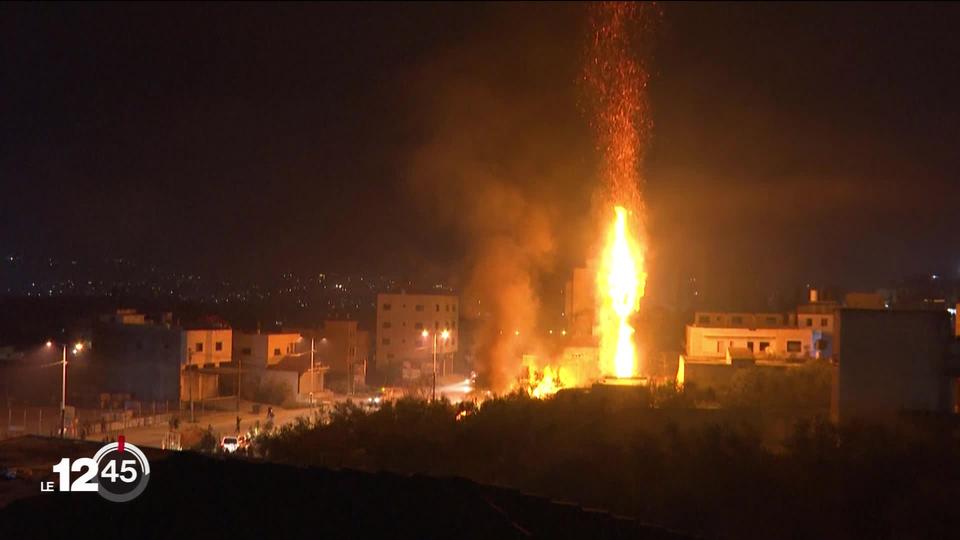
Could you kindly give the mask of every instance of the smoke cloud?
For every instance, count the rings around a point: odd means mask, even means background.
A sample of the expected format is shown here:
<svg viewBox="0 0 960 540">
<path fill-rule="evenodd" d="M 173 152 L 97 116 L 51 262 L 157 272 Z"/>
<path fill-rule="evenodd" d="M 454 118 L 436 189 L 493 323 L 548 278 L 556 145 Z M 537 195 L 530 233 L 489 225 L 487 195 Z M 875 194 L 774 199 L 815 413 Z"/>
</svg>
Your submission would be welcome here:
<svg viewBox="0 0 960 540">
<path fill-rule="evenodd" d="M 462 318 L 473 325 L 474 362 L 483 382 L 496 392 L 508 391 L 518 375 L 523 354 L 541 349 L 533 336 L 545 319 L 545 305 L 559 306 L 560 288 L 551 272 L 572 266 L 567 259 L 583 258 L 584 221 L 589 213 L 592 169 L 589 128 L 580 115 L 576 95 L 578 28 L 567 28 L 570 48 L 557 47 L 556 29 L 537 28 L 536 17 L 511 17 L 485 35 L 476 37 L 412 75 L 412 96 L 430 96 L 430 100 L 417 102 L 414 124 L 421 132 L 421 144 L 410 154 L 408 188 L 423 210 L 436 218 L 437 228 L 428 232 L 460 255 L 452 267 L 462 278 Z"/>
</svg>

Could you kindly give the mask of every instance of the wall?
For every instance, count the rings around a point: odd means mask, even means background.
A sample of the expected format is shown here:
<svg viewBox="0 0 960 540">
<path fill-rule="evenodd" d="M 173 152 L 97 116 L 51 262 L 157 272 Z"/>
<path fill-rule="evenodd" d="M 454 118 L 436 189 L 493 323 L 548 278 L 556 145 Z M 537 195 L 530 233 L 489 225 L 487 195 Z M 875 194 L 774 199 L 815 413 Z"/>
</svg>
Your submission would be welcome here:
<svg viewBox="0 0 960 540">
<path fill-rule="evenodd" d="M 838 372 L 835 411 L 836 418 L 840 420 L 865 416 L 872 417 L 892 415 L 902 411 L 952 412 L 955 401 L 955 380 L 945 374 L 952 334 L 947 311 L 911 311 L 842 309 L 840 313 L 838 328 Z"/>
</svg>

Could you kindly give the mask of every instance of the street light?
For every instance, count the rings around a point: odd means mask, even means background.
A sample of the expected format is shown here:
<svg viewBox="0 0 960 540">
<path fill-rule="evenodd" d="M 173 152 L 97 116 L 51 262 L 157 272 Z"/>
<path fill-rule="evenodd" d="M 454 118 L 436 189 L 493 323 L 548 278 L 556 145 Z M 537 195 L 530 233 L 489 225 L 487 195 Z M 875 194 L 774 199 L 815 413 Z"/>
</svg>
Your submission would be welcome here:
<svg viewBox="0 0 960 540">
<path fill-rule="evenodd" d="M 437 355 L 438 337 L 443 339 L 445 343 L 450 335 L 450 331 L 446 329 L 439 333 L 435 332 L 434 334 L 433 347 L 433 377 L 432 400 L 436 399 L 437 369 Z M 425 328 L 420 335 L 424 338 L 428 338 L 429 333 Z"/>
<path fill-rule="evenodd" d="M 67 343 L 61 344 L 62 350 L 62 358 L 61 362 L 62 366 L 62 381 L 61 404 L 61 425 L 60 434 L 61 438 L 65 438 L 65 419 L 66 397 L 67 356 Z M 74 356 L 78 354 L 82 351 L 84 347 L 82 342 L 77 342 L 73 347 Z M 49 340 L 45 344 L 47 348 L 51 348 L 53 346 L 53 342 Z"/>
</svg>

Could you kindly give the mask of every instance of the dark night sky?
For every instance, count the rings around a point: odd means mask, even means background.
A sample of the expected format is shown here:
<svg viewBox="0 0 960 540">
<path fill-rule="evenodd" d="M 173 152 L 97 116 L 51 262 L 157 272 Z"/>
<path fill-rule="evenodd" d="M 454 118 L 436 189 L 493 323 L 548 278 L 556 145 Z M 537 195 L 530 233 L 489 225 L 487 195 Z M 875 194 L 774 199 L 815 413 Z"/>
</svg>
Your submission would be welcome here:
<svg viewBox="0 0 960 540">
<path fill-rule="evenodd" d="M 0 249 L 16 254 L 91 257 L 123 256 L 198 271 L 245 275 L 294 270 L 454 270 L 469 247 L 465 231 L 417 193 L 412 162 L 453 129 L 472 140 L 470 165 L 495 171 L 555 216 L 559 271 L 585 257 L 584 221 L 597 164 L 577 82 L 587 21 L 582 5 L 38 5 L 0 7 Z M 905 274 L 936 271 L 956 276 L 960 270 L 958 186 L 960 7 L 954 5 L 668 4 L 657 45 L 651 95 L 656 124 L 646 166 L 653 285 L 689 275 L 731 290 L 785 290 L 807 281 L 868 288 Z"/>
</svg>

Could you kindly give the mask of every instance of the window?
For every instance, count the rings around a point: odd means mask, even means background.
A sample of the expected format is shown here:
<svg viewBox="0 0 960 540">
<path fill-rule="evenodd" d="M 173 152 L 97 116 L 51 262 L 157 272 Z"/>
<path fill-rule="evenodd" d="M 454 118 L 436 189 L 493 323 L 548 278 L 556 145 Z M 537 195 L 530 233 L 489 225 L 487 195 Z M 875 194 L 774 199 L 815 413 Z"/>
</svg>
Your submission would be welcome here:
<svg viewBox="0 0 960 540">
<path fill-rule="evenodd" d="M 718 341 L 716 343 L 716 352 L 721 352 L 721 343 L 722 342 Z"/>
<path fill-rule="evenodd" d="M 769 348 L 770 344 L 769 342 L 768 342 L 763 341 L 759 342 L 759 350 L 760 352 L 764 352 Z"/>
<path fill-rule="evenodd" d="M 274 351 L 274 357 L 279 356 L 281 355 L 281 351 L 279 348 L 275 348 Z"/>
<path fill-rule="evenodd" d="M 387 355 L 387 359 L 392 359 L 394 358 L 394 354 L 392 353 L 388 353 Z"/>
<path fill-rule="evenodd" d="M 812 318 L 806 318 L 805 322 L 807 327 L 812 327 L 813 323 L 813 322 Z"/>
<path fill-rule="evenodd" d="M 242 354 L 246 356 L 250 356 L 252 353 L 252 351 L 250 347 L 244 347 L 242 350 Z"/>
<path fill-rule="evenodd" d="M 742 316 L 733 316 L 731 320 L 732 324 L 739 325 L 743 324 L 743 320 Z"/>
<path fill-rule="evenodd" d="M 416 305 L 415 307 L 415 311 L 421 312 L 424 310 L 424 306 L 422 305 Z"/>
<path fill-rule="evenodd" d="M 752 341 L 748 341 L 747 344 L 747 349 L 752 352 L 754 351 L 754 342 Z"/>
<path fill-rule="evenodd" d="M 457 306 L 455 305 L 452 306 L 452 311 L 455 312 L 456 312 L 456 310 Z"/>
<path fill-rule="evenodd" d="M 417 322 L 415 325 L 415 330 L 422 330 L 423 326 L 423 323 L 421 322 Z"/>
<path fill-rule="evenodd" d="M 451 329 L 454 330 L 456 329 L 456 321 L 453 321 L 451 324 Z"/>
<path fill-rule="evenodd" d="M 820 322 L 820 326 L 822 327 L 826 327 L 828 324 L 828 318 L 821 318 Z"/>
<path fill-rule="evenodd" d="M 445 312 L 449 312 L 450 311 L 450 307 L 449 304 L 445 304 Z"/>
<path fill-rule="evenodd" d="M 382 309 L 385 311 L 390 311 L 392 306 L 388 303 L 384 303 L 386 304 L 383 304 Z"/>
<path fill-rule="evenodd" d="M 440 311 L 440 305 L 438 304 L 435 305 L 436 307 L 435 311 L 438 312 Z"/>
<path fill-rule="evenodd" d="M 389 321 L 385 321 L 382 323 L 382 327 L 386 329 L 388 329 L 392 327 L 392 323 Z"/>
<path fill-rule="evenodd" d="M 787 341 L 787 351 L 793 353 L 801 352 L 801 341 Z"/>
<path fill-rule="evenodd" d="M 215 343 L 215 351 L 222 351 L 223 347 L 223 343 L 219 341 Z"/>
<path fill-rule="evenodd" d="M 382 338 L 381 343 L 383 345 L 390 345 L 390 338 Z"/>
<path fill-rule="evenodd" d="M 710 320 L 710 316 L 699 316 L 698 319 L 698 324 L 709 324 Z"/>
<path fill-rule="evenodd" d="M 778 321 L 776 317 L 767 317 L 766 320 L 767 324 L 775 325 L 778 324 Z"/>
<path fill-rule="evenodd" d="M 197 342 L 195 346 L 196 353 L 197 352 L 203 352 L 203 343 L 201 342 Z"/>
</svg>

